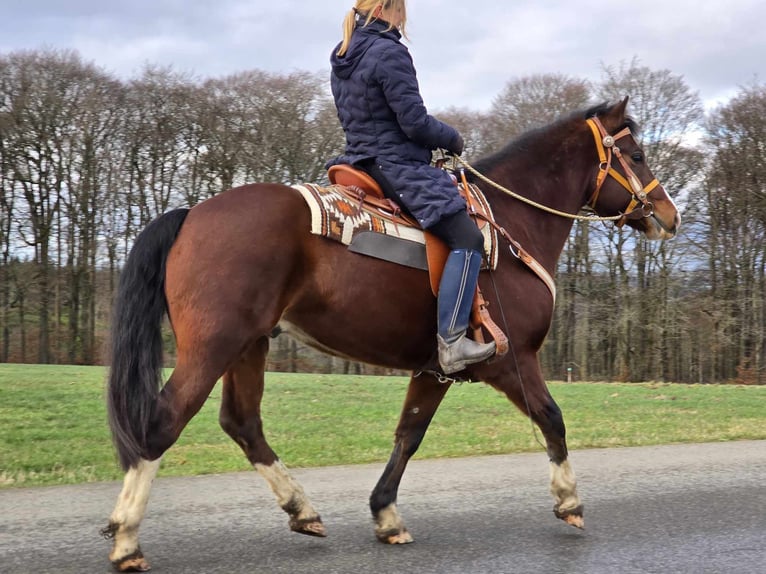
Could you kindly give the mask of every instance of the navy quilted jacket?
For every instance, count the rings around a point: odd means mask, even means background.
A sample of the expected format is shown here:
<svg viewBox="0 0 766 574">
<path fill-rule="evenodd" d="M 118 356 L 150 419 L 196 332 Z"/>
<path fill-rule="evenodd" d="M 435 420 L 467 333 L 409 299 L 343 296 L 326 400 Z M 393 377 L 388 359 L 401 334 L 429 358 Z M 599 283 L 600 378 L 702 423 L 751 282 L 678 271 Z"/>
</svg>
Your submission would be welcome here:
<svg viewBox="0 0 766 574">
<path fill-rule="evenodd" d="M 448 174 L 430 165 L 432 150 L 437 148 L 454 149 L 460 136 L 455 129 L 428 114 L 421 97 L 412 59 L 397 30 L 386 30 L 389 24 L 376 20 L 364 27 L 364 19 L 359 19 L 346 55 L 338 58 L 336 46 L 331 55 L 331 85 L 340 121 L 346 135 L 346 147 L 343 155 L 328 162 L 328 166 L 340 163 L 354 164 L 373 158 L 396 192 L 396 200 L 410 211 L 426 229 L 444 217 L 465 209 L 465 204 Z"/>
</svg>

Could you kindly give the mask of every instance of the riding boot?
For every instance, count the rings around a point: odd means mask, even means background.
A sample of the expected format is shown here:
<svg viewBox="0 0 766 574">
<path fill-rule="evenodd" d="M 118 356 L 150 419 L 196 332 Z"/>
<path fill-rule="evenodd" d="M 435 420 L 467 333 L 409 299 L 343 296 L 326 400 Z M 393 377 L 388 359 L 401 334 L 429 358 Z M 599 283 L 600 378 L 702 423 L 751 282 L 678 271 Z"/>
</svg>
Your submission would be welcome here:
<svg viewBox="0 0 766 574">
<path fill-rule="evenodd" d="M 459 249 L 450 252 L 440 281 L 437 304 L 438 310 L 438 356 L 440 365 L 445 375 L 462 370 L 468 365 L 488 359 L 495 353 L 495 342 L 483 344 L 468 338 L 466 333 L 469 323 L 472 304 L 476 289 L 481 262 L 481 254 L 475 250 Z"/>
</svg>

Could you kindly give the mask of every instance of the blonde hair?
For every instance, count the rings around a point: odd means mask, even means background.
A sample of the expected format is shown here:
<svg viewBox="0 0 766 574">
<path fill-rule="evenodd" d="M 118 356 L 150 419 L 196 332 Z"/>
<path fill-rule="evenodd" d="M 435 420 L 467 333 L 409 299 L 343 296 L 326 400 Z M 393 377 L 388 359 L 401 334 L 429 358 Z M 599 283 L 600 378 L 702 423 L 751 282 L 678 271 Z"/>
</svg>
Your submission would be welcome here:
<svg viewBox="0 0 766 574">
<path fill-rule="evenodd" d="M 356 0 L 355 7 L 348 12 L 345 17 L 343 23 L 343 39 L 337 53 L 338 56 L 343 56 L 347 52 L 354 29 L 356 25 L 356 14 L 365 19 L 364 25 L 366 26 L 375 19 L 374 12 L 379 5 L 382 9 L 392 8 L 401 10 L 402 18 L 399 30 L 406 39 L 405 27 L 406 19 L 406 0 Z M 394 26 L 389 26 L 389 31 Z"/>
</svg>

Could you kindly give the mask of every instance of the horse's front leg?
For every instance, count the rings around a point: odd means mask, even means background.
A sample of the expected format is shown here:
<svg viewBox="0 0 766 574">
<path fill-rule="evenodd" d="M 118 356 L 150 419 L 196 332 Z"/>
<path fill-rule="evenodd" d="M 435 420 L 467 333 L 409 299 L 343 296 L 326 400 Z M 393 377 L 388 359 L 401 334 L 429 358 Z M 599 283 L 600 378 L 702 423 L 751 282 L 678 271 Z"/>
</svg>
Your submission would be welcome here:
<svg viewBox="0 0 766 574">
<path fill-rule="evenodd" d="M 560 409 L 552 397 L 548 394 L 546 403 L 538 411 L 532 411 L 532 419 L 538 425 L 546 440 L 547 451 L 550 459 L 550 489 L 555 501 L 554 508 L 555 515 L 569 524 L 578 528 L 584 528 L 583 506 L 577 493 L 575 473 L 568 458 L 568 453 L 565 436 L 566 432 L 562 414 Z"/>
<path fill-rule="evenodd" d="M 408 462 L 417 450 L 436 411 L 450 385 L 438 382 L 432 375 L 424 374 L 411 378 L 395 436 L 395 445 L 389 461 L 370 498 L 370 506 L 376 526 L 375 531 L 376 536 L 381 542 L 389 544 L 406 544 L 414 540 L 405 526 L 396 506 L 399 484 Z"/>
<path fill-rule="evenodd" d="M 583 506 L 577 493 L 575 473 L 568 459 L 568 451 L 566 443 L 566 430 L 561 411 L 548 390 L 535 357 L 528 362 L 530 368 L 525 369 L 523 361 L 519 366 L 519 371 L 522 375 L 522 380 L 518 381 L 515 377 L 505 378 L 501 380 L 488 381 L 491 385 L 507 395 L 509 399 L 539 427 L 546 441 L 546 448 L 550 461 L 550 487 L 554 500 L 554 512 L 556 516 L 571 525 L 580 528 L 584 528 Z"/>
</svg>

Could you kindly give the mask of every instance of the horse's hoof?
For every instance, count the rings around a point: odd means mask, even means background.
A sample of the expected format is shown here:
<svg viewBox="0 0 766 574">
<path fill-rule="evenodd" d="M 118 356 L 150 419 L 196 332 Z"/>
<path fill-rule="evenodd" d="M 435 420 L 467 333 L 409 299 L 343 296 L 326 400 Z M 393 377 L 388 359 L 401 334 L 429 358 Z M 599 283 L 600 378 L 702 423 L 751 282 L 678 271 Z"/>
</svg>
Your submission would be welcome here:
<svg viewBox="0 0 766 574">
<path fill-rule="evenodd" d="M 579 529 L 584 529 L 583 506 L 580 505 L 570 510 L 561 511 L 557 508 L 554 508 L 554 512 L 555 516 L 568 524 Z"/>
<path fill-rule="evenodd" d="M 326 530 L 319 516 L 303 519 L 291 519 L 289 524 L 292 531 L 302 534 L 318 537 L 326 537 L 327 535 Z"/>
<path fill-rule="evenodd" d="M 413 538 L 407 530 L 405 529 L 398 532 L 393 532 L 389 531 L 376 534 L 379 541 L 391 545 L 408 544 L 414 542 Z"/>
<path fill-rule="evenodd" d="M 566 523 L 579 529 L 584 529 L 584 520 L 582 516 L 570 515 L 563 518 Z"/>
<path fill-rule="evenodd" d="M 398 544 L 408 544 L 414 542 L 413 538 L 407 530 L 395 535 L 389 536 L 386 543 L 393 545 Z"/>
<path fill-rule="evenodd" d="M 150 570 L 151 568 L 149 564 L 144 557 L 140 550 L 116 560 L 112 560 L 112 565 L 117 572 L 145 572 Z"/>
</svg>

